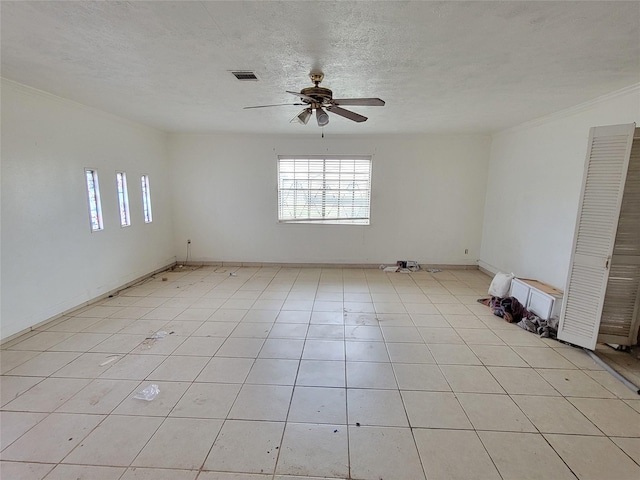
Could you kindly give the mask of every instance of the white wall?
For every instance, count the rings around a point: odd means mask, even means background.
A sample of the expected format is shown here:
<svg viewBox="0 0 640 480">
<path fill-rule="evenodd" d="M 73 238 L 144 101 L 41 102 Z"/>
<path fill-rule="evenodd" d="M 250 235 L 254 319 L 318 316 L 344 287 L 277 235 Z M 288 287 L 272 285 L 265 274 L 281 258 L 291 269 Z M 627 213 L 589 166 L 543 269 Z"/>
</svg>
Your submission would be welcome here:
<svg viewBox="0 0 640 480">
<path fill-rule="evenodd" d="M 174 260 L 166 139 L 165 135 L 149 128 L 133 124 L 62 99 L 3 80 L 1 95 L 2 122 L 1 171 L 2 200 L 1 261 L 2 311 L 0 335 L 5 338 L 98 296 L 169 263 Z M 98 168 L 105 230 L 91 234 L 84 171 L 85 167 Z M 126 170 L 128 177 L 132 226 L 123 229 L 119 225 L 115 180 L 116 169 Z M 143 224 L 139 176 L 142 172 L 150 175 L 153 213 L 153 224 Z"/>
<path fill-rule="evenodd" d="M 401 135 L 358 137 L 328 135 L 322 140 L 319 128 L 309 125 L 312 136 L 173 135 L 169 136 L 169 150 L 173 167 L 175 244 L 179 262 L 186 257 L 186 239 L 192 239 L 192 261 L 330 263 L 385 263 L 400 259 L 442 264 L 476 264 L 479 253 L 490 138 L 486 136 L 455 136 Z M 277 220 L 277 154 L 373 154 L 372 176 L 371 226 L 279 224 Z"/>
<path fill-rule="evenodd" d="M 507 271 L 523 277 L 536 278 L 564 290 L 570 258 L 590 127 L 635 122 L 640 123 L 640 86 L 635 86 L 550 117 L 502 132 L 493 137 L 485 206 L 480 266 L 492 271 Z"/>
</svg>

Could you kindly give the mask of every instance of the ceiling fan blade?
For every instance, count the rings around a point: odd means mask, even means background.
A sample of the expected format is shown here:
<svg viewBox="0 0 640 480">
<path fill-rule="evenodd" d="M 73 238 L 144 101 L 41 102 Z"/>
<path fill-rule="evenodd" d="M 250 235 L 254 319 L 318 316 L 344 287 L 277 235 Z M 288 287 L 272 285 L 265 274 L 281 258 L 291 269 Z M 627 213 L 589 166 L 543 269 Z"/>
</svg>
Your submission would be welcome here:
<svg viewBox="0 0 640 480">
<path fill-rule="evenodd" d="M 289 93 L 294 95 L 304 100 L 307 100 L 314 103 L 318 103 L 317 100 L 312 97 L 309 96 L 298 92 L 290 91 L 286 91 L 286 93 Z"/>
<path fill-rule="evenodd" d="M 384 106 L 385 102 L 378 98 L 349 98 L 347 99 L 333 99 L 332 102 L 335 105 L 340 105 L 363 106 Z"/>
<path fill-rule="evenodd" d="M 330 112 L 341 116 L 351 120 L 359 123 L 367 120 L 367 118 L 361 115 L 351 111 L 342 108 L 337 106 L 328 106 L 326 109 Z"/>
<path fill-rule="evenodd" d="M 255 106 L 243 107 L 243 109 L 248 109 L 261 108 L 279 106 L 302 106 L 307 104 L 301 103 L 288 103 L 286 104 L 279 104 L 265 105 Z"/>
</svg>

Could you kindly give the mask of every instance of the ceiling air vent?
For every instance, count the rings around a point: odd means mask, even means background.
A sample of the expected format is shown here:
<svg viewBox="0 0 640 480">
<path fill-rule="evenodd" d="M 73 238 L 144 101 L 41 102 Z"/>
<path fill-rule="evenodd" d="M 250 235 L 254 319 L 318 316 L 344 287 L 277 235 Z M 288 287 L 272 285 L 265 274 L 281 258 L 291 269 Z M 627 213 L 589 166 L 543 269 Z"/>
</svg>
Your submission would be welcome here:
<svg viewBox="0 0 640 480">
<path fill-rule="evenodd" d="M 232 73 L 238 80 L 243 81 L 257 81 L 258 79 L 254 72 L 249 71 L 232 71 Z"/>
</svg>

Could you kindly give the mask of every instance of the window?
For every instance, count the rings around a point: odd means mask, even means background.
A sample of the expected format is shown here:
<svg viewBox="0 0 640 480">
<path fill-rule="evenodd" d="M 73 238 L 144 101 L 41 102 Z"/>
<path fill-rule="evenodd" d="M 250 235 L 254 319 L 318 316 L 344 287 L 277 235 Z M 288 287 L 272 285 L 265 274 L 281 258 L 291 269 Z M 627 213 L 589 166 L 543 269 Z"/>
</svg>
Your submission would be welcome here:
<svg viewBox="0 0 640 480">
<path fill-rule="evenodd" d="M 278 157 L 278 213 L 280 222 L 299 223 L 359 224 L 367 226 L 370 222 L 370 199 L 371 157 L 319 157 L 315 156 L 302 158 Z"/>
<path fill-rule="evenodd" d="M 131 223 L 130 218 L 127 183 L 126 176 L 126 172 L 116 172 L 117 190 L 119 206 L 120 222 L 122 227 L 130 226 Z"/>
<path fill-rule="evenodd" d="M 85 172 L 89 205 L 90 221 L 92 231 L 96 231 L 103 230 L 103 222 L 101 206 L 97 171 L 93 169 L 86 169 Z"/>
<path fill-rule="evenodd" d="M 152 222 L 152 216 L 151 203 L 149 181 L 149 175 L 142 175 L 141 180 L 142 192 L 143 208 L 144 222 L 148 223 Z"/>
</svg>

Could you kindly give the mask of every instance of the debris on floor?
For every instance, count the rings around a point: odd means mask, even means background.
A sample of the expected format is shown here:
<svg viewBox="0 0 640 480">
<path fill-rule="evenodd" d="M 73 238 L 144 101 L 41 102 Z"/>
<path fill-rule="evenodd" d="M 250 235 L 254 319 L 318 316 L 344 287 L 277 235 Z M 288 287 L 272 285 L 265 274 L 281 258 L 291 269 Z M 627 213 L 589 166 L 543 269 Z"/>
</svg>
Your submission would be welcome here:
<svg viewBox="0 0 640 480">
<path fill-rule="evenodd" d="M 515 297 L 501 297 L 493 296 L 489 298 L 478 299 L 478 302 L 489 307 L 493 314 L 503 319 L 509 323 L 514 323 L 522 329 L 535 333 L 544 338 L 550 338 L 555 339 L 557 335 L 558 323 L 558 318 L 553 318 L 546 320 L 540 318 L 533 313 L 528 311 Z"/>
<path fill-rule="evenodd" d="M 167 334 L 167 332 L 165 331 L 159 331 L 147 337 L 145 339 L 156 340 L 164 338 Z"/>
<path fill-rule="evenodd" d="M 390 273 L 410 273 L 417 272 L 420 268 L 419 264 L 415 261 L 403 261 L 399 260 L 401 261 L 397 261 L 395 266 L 387 266 L 383 264 L 378 267 L 385 272 Z"/>
<path fill-rule="evenodd" d="M 105 366 L 119 359 L 120 355 L 108 355 L 106 360 L 99 364 L 100 367 Z"/>
<path fill-rule="evenodd" d="M 437 268 L 430 268 L 425 270 L 429 273 L 438 273 L 442 272 L 442 270 Z"/>
<path fill-rule="evenodd" d="M 420 268 L 419 264 L 415 261 L 409 261 L 401 260 L 396 262 L 396 266 L 399 268 L 398 272 L 403 273 L 409 273 L 416 272 L 421 269 Z"/>
<path fill-rule="evenodd" d="M 152 384 L 144 389 L 138 392 L 134 396 L 133 398 L 147 401 L 151 401 L 156 398 L 160 391 L 160 390 L 157 384 Z"/>
<path fill-rule="evenodd" d="M 164 338 L 168 333 L 165 331 L 158 331 L 148 336 L 141 344 L 142 345 L 147 349 L 151 349 L 152 346 L 160 340 Z"/>
</svg>

